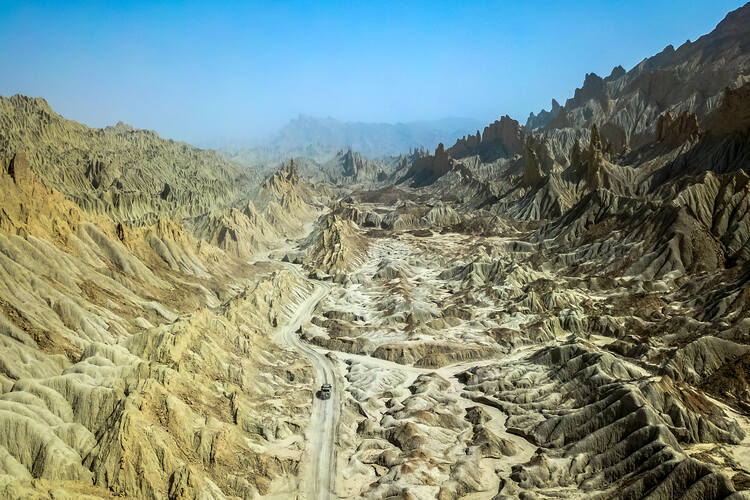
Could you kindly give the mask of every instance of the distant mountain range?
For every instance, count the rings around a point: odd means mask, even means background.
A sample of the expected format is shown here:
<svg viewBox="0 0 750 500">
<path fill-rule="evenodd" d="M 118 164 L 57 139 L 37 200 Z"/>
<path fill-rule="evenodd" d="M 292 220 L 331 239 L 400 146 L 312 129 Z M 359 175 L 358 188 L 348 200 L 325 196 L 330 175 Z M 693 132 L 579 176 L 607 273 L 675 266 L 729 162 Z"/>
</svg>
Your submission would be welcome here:
<svg viewBox="0 0 750 500">
<path fill-rule="evenodd" d="M 483 125 L 479 120 L 464 118 L 447 118 L 431 121 L 421 121 L 402 123 L 384 123 L 344 122 L 331 118 L 322 118 L 301 115 L 285 125 L 263 145 L 245 148 L 227 148 L 230 156 L 246 163 L 260 163 L 281 160 L 292 157 L 306 157 L 320 161 L 328 160 L 339 151 L 351 149 L 369 157 L 375 158 L 402 154 L 416 148 L 434 149 L 440 142 L 453 141 L 457 137 L 473 133 Z"/>
</svg>

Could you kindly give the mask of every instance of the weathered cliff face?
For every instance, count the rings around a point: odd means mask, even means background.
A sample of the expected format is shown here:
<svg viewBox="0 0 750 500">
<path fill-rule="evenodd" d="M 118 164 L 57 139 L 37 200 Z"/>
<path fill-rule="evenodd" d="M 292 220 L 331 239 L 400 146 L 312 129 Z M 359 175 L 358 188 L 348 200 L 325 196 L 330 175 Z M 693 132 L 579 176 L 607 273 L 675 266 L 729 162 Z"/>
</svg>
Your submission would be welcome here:
<svg viewBox="0 0 750 500">
<path fill-rule="evenodd" d="M 534 186 L 542 180 L 543 174 L 540 161 L 537 155 L 533 149 L 527 148 L 525 159 L 523 182 L 528 186 Z"/>
<path fill-rule="evenodd" d="M 601 140 L 598 129 L 595 124 L 591 130 L 589 146 L 584 152 L 578 165 L 573 165 L 578 168 L 578 173 L 583 181 L 588 184 L 589 189 L 598 189 L 602 183 L 602 170 L 604 166 L 604 158 Z"/>
<path fill-rule="evenodd" d="M 710 132 L 715 135 L 725 134 L 735 132 L 746 132 L 750 126 L 750 81 L 741 86 L 736 88 L 727 88 L 724 94 L 720 105 L 709 117 L 707 121 L 707 127 Z"/>
<path fill-rule="evenodd" d="M 359 152 L 355 152 L 350 149 L 346 151 L 338 153 L 332 161 L 341 167 L 342 177 L 351 179 L 357 183 L 373 183 L 382 182 L 386 179 L 388 175 L 386 166 L 362 156 Z"/>
<path fill-rule="evenodd" d="M 254 171 L 224 159 L 213 151 L 203 151 L 186 144 L 160 138 L 155 132 L 135 129 L 123 124 L 103 129 L 93 129 L 63 118 L 54 112 L 43 99 L 17 95 L 9 98 L 0 98 L 0 156 L 9 157 L 19 152 L 25 152 L 32 168 L 46 184 L 56 189 L 89 213 L 106 215 L 125 222 L 149 224 L 164 216 L 180 218 L 194 216 L 217 209 L 230 207 L 249 197 L 260 182 Z"/>
<path fill-rule="evenodd" d="M 656 126 L 656 141 L 661 142 L 668 142 L 672 144 L 680 144 L 696 140 L 700 134 L 700 128 L 697 116 L 693 113 L 689 112 L 684 112 L 677 117 L 672 111 L 667 111 L 659 116 Z"/>
</svg>

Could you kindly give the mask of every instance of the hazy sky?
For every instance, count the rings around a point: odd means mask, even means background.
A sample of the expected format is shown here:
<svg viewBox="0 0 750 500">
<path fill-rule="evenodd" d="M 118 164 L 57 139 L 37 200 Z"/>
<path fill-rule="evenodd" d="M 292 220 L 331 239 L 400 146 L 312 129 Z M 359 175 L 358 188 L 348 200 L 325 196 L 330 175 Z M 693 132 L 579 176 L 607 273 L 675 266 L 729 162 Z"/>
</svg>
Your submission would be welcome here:
<svg viewBox="0 0 750 500">
<path fill-rule="evenodd" d="M 122 120 L 140 128 L 155 129 L 163 136 L 205 145 L 269 133 L 300 113 L 352 121 L 408 121 L 452 116 L 469 117 L 490 121 L 506 113 L 524 122 L 529 112 L 548 107 L 553 96 L 563 104 L 589 71 L 605 76 L 619 63 L 627 69 L 671 43 L 676 46 L 710 31 L 729 12 L 745 2 L 722 0 L 523 1 L 271 2 L 91 2 L 36 2 L 0 0 L 0 95 L 20 94 L 45 97 L 57 112 L 92 126 L 102 126 Z"/>
</svg>

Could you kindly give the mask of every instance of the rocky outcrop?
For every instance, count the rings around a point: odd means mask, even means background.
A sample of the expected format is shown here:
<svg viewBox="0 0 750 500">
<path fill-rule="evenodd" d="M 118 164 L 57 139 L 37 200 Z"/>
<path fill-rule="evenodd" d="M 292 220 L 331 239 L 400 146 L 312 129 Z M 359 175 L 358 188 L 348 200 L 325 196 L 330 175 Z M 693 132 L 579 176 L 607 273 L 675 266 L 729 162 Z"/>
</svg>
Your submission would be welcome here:
<svg viewBox="0 0 750 500">
<path fill-rule="evenodd" d="M 707 171 L 722 174 L 745 170 L 750 159 L 750 146 L 747 140 L 747 131 L 750 126 L 750 83 L 738 89 L 726 89 L 720 106 L 706 118 L 704 128 L 701 133 L 691 133 L 686 142 L 665 140 L 661 145 L 675 150 L 676 154 L 667 155 L 663 165 L 653 172 L 648 182 L 649 189 L 656 190 L 676 179 L 689 175 L 701 174 Z"/>
<path fill-rule="evenodd" d="M 660 142 L 667 142 L 677 145 L 688 142 L 692 142 L 699 138 L 700 134 L 700 128 L 697 116 L 693 113 L 685 112 L 678 116 L 669 111 L 660 115 L 657 121 L 656 128 L 656 140 Z"/>
<path fill-rule="evenodd" d="M 733 132 L 743 132 L 750 128 L 750 81 L 742 86 L 737 88 L 729 88 L 725 89 L 721 104 L 715 111 L 709 119 L 709 129 L 712 134 L 718 135 Z"/>
<path fill-rule="evenodd" d="M 499 158 L 511 158 L 524 152 L 524 132 L 517 121 L 506 115 L 499 120 L 487 126 L 480 137 L 479 132 L 474 136 L 470 135 L 458 140 L 455 145 L 448 149 L 448 153 L 455 158 L 461 158 L 473 155 L 478 155 L 485 161 L 490 161 Z"/>
<path fill-rule="evenodd" d="M 358 264 L 362 263 L 367 247 L 367 240 L 359 235 L 353 223 L 342 219 L 335 215 L 326 215 L 321 218 L 318 229 L 308 237 L 304 246 L 307 248 L 303 262 L 306 267 L 313 271 L 321 271 L 328 274 L 344 273 L 350 271 Z"/>
<path fill-rule="evenodd" d="M 526 186 L 534 186 L 542 180 L 543 174 L 540 161 L 533 149 L 527 147 L 525 158 L 523 181 Z"/>
<path fill-rule="evenodd" d="M 442 176 L 449 172 L 453 166 L 454 162 L 449 152 L 445 150 L 444 146 L 441 142 L 436 149 L 434 155 L 420 156 L 413 161 L 411 166 L 406 174 L 396 182 L 400 184 L 407 182 L 414 187 L 419 187 L 429 185 Z"/>
<path fill-rule="evenodd" d="M 360 154 L 349 149 L 345 152 L 339 152 L 334 160 L 340 163 L 344 177 L 351 178 L 356 182 L 371 181 L 383 181 L 387 175 L 383 169 L 370 160 L 365 158 Z"/>
<path fill-rule="evenodd" d="M 601 140 L 597 126 L 593 125 L 591 129 L 590 140 L 589 145 L 581 157 L 581 161 L 579 167 L 579 174 L 583 180 L 593 189 L 599 188 L 602 182 L 602 171 L 604 163 L 604 159 Z"/>
<path fill-rule="evenodd" d="M 543 109 L 537 115 L 531 112 L 524 127 L 525 131 L 530 132 L 545 126 L 559 115 L 562 108 L 556 99 L 552 98 L 551 107 L 549 111 Z"/>
</svg>

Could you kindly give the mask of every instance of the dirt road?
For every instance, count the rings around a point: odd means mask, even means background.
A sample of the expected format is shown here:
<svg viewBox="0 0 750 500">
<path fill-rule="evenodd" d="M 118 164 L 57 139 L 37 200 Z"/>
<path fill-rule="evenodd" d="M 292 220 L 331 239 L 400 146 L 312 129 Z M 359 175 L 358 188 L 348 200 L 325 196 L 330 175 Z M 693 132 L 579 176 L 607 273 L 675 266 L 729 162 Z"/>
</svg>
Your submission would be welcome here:
<svg viewBox="0 0 750 500">
<path fill-rule="evenodd" d="M 328 288 L 321 284 L 306 302 L 300 306 L 294 318 L 279 332 L 281 341 L 297 350 L 310 361 L 314 370 L 316 392 L 323 383 L 329 383 L 334 386 L 330 400 L 314 398 L 310 425 L 308 429 L 308 441 L 307 446 L 309 461 L 306 478 L 301 488 L 303 497 L 312 500 L 328 499 L 332 497 L 335 478 L 335 430 L 339 420 L 340 391 L 336 383 L 332 364 L 323 354 L 301 340 L 297 332 L 302 323 L 309 320 L 316 306 L 328 292 Z"/>
</svg>

